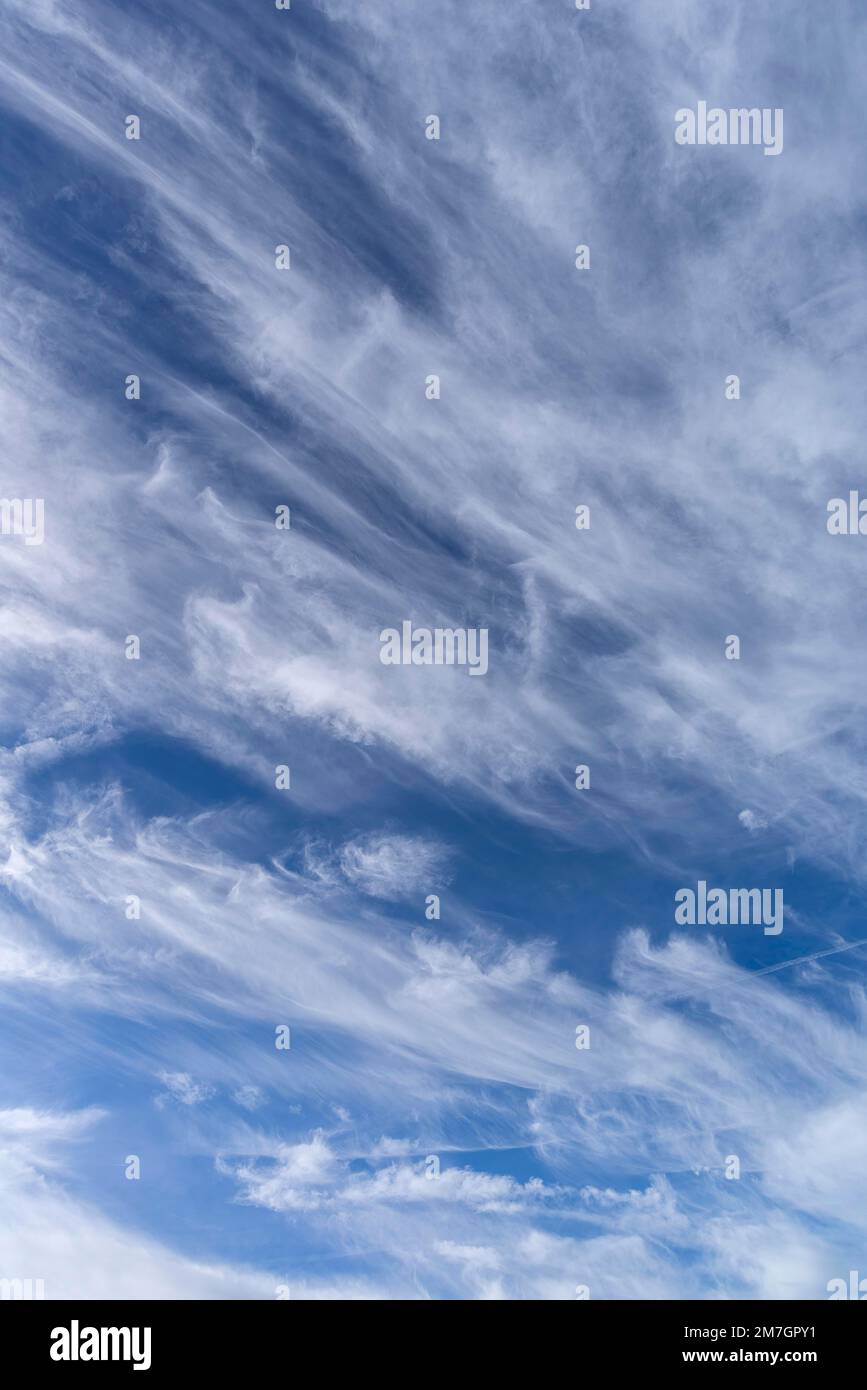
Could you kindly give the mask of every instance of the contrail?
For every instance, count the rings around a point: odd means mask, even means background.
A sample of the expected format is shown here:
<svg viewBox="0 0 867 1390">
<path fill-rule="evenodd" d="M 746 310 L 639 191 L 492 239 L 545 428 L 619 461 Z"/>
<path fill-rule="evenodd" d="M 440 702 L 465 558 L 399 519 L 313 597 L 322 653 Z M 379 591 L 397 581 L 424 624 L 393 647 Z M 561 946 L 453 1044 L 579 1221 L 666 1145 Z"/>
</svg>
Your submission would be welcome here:
<svg viewBox="0 0 867 1390">
<path fill-rule="evenodd" d="M 756 970 L 742 969 L 739 978 L 729 983 L 729 988 L 747 988 L 749 979 L 779 971 L 794 965 L 806 963 L 816 959 L 853 950 L 867 945 L 867 937 L 858 941 L 818 951 Z M 697 986 L 673 998 L 689 998 L 699 993 L 701 989 Z M 701 988 L 712 990 L 717 987 L 717 982 L 709 982 Z"/>
<path fill-rule="evenodd" d="M 829 948 L 763 968 L 749 973 L 756 975 L 762 975 L 775 972 L 796 964 L 801 964 L 827 956 L 852 950 L 867 944 L 867 938 L 835 948 Z"/>
</svg>

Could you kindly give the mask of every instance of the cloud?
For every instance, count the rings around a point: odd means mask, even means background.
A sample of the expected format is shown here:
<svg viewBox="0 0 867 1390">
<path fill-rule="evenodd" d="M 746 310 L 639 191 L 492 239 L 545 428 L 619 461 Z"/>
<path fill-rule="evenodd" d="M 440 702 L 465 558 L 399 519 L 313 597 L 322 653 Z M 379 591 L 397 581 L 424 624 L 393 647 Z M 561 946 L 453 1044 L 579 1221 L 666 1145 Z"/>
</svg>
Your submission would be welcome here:
<svg viewBox="0 0 867 1390">
<path fill-rule="evenodd" d="M 406 4 L 321 0 L 315 20 L 274 41 L 276 13 L 191 3 L 165 8 L 11 0 L 0 19 L 5 180 L 21 197 L 0 231 L 4 495 L 45 497 L 45 545 L 2 537 L 0 836 L 2 1030 L 22 1063 L 6 1078 L 0 1138 L 11 1226 L 0 1242 L 4 1264 L 81 1296 L 270 1297 L 279 1279 L 313 1297 L 569 1297 L 584 1282 L 600 1297 L 814 1297 L 863 1247 L 865 1000 L 846 926 L 863 891 L 867 796 L 862 564 L 857 542 L 827 536 L 826 501 L 849 490 L 865 433 L 861 340 L 863 143 L 851 121 L 861 104 L 846 25 L 806 16 L 791 28 L 784 70 L 771 6 L 612 3 L 576 44 L 575 11 L 547 5 L 529 21 L 492 0 L 441 3 L 435 41 Z M 158 1162 L 219 1158 L 188 1252 L 102 1211 L 98 1113 L 57 1110 L 57 1094 L 94 1096 L 120 1135 L 145 1108 Z M 718 873 L 733 883 L 783 882 L 796 945 L 674 931 L 668 885 Z M 710 94 L 797 112 L 779 161 L 674 146 L 673 110 Z M 491 668 L 482 680 L 445 668 L 383 668 L 377 634 L 409 616 L 416 624 L 489 628 Z M 450 887 L 448 923 L 422 922 L 418 897 Z M 261 1239 L 263 1272 L 236 1267 L 232 1250 Z M 297 1266 L 277 1276 L 288 1220 L 299 1237 Z M 160 1202 L 142 1185 L 140 1221 L 159 1231 Z M 191 1249 L 203 1231 L 219 1231 L 224 1260 Z M 130 105 L 142 114 L 142 141 L 123 137 Z M 425 142 L 422 120 L 436 108 L 444 138 Z M 576 272 L 573 246 L 588 241 L 592 270 Z M 287 239 L 293 269 L 277 272 L 273 248 Z M 60 1152 L 76 1171 L 65 1187 L 51 1166 Z M 592 789 L 576 793 L 573 768 L 587 761 Z M 723 657 L 727 633 L 742 638 L 740 662 Z M 141 400 L 124 398 L 127 372 L 141 376 Z M 292 789 L 277 793 L 274 768 L 288 763 Z M 741 400 L 724 399 L 728 373 L 740 374 Z M 292 1049 L 273 1048 L 280 1024 L 292 1025 Z M 741 1157 L 741 1179 L 724 1178 L 726 1155 Z M 441 1178 L 426 1179 L 426 1155 L 442 1156 Z"/>
<path fill-rule="evenodd" d="M 196 1106 L 209 1099 L 215 1094 L 214 1088 L 206 1083 L 198 1082 L 186 1073 L 180 1072 L 171 1073 L 163 1071 L 159 1073 L 159 1078 L 165 1086 L 167 1095 L 157 1097 L 157 1104 L 164 1104 L 166 1099 L 170 1098 L 185 1106 Z"/>
<path fill-rule="evenodd" d="M 433 890 L 442 886 L 448 854 L 446 849 L 436 842 L 413 836 L 374 834 L 347 842 L 340 849 L 339 860 L 342 873 L 351 884 L 368 895 L 388 899 L 406 898 L 425 889 Z"/>
<path fill-rule="evenodd" d="M 248 1110 L 255 1111 L 265 1102 L 265 1095 L 260 1087 L 253 1085 L 245 1085 L 238 1088 L 233 1094 L 233 1100 L 239 1105 Z"/>
<path fill-rule="evenodd" d="M 315 1134 L 308 1142 L 281 1148 L 277 1163 L 264 1173 L 242 1166 L 235 1174 L 242 1184 L 241 1199 L 256 1205 L 261 1205 L 275 1211 L 312 1210 L 320 1206 L 323 1199 L 321 1190 L 336 1168 L 336 1160 L 323 1135 Z"/>
<path fill-rule="evenodd" d="M 244 1203 L 306 1221 L 311 1243 L 331 1245 L 336 1212 L 366 1241 L 366 1211 L 391 1212 L 390 1255 L 375 1272 L 388 1288 L 403 1257 L 404 1226 L 414 1209 L 439 1212 L 431 1238 L 491 1246 L 486 1219 L 508 1215 L 532 1231 L 578 1222 L 592 1231 L 594 1278 L 614 1290 L 618 1273 L 601 1258 L 619 1236 L 654 1241 L 658 1231 L 681 1240 L 692 1271 L 687 1280 L 676 1262 L 655 1268 L 650 1249 L 636 1257 L 652 1287 L 711 1296 L 728 1266 L 729 1228 L 747 1220 L 772 1233 L 784 1192 L 791 1240 L 802 1240 L 810 1262 L 798 1275 L 798 1287 L 820 1289 L 852 1252 L 848 1239 L 830 1226 L 817 1236 L 814 1221 L 835 1222 L 859 1203 L 863 1017 L 844 1018 L 736 964 L 721 943 L 684 931 L 657 945 L 641 930 L 621 935 L 612 986 L 592 985 L 557 967 L 550 941 L 513 942 L 497 931 L 412 929 L 397 920 L 359 921 L 350 907 L 311 899 L 305 881 L 209 850 L 202 820 L 138 822 L 114 794 L 69 815 L 33 843 L 18 842 L 29 871 L 13 882 L 28 911 L 72 958 L 99 943 L 102 970 L 91 974 L 85 997 L 104 1013 L 158 1011 L 164 1020 L 194 1017 L 214 1040 L 207 1049 L 189 1048 L 183 1070 L 155 1065 L 167 1092 L 199 1127 L 197 1146 L 221 1150 L 221 1174 L 232 1178 Z M 329 1097 L 327 1128 L 295 1137 L 227 1131 L 201 1102 L 245 1087 L 270 1092 L 284 1121 L 317 1094 Z M 554 1181 L 480 1171 L 461 1160 L 460 1150 L 533 1149 Z M 790 1154 L 812 1147 L 833 1113 L 851 1137 L 831 1166 L 822 1162 L 795 1181 Z M 515 1237 L 502 1254 L 501 1288 L 521 1296 L 563 1296 L 564 1283 L 524 1282 L 515 1271 Z M 117 887 L 148 882 L 133 947 Z M 227 1019 L 242 1020 L 261 1038 L 257 1045 L 214 1047 Z M 292 1022 L 292 1051 L 273 1051 L 274 1019 Z M 591 1024 L 589 1053 L 574 1047 L 575 1019 Z M 739 1155 L 743 1179 L 727 1183 L 722 1170 L 729 1154 Z M 440 1179 L 427 1179 L 424 1159 L 434 1153 L 443 1158 Z M 767 1297 L 777 1265 L 754 1273 Z M 132 1077 L 147 1056 L 126 1063 Z M 431 1274 L 427 1291 L 445 1287 Z"/>
<path fill-rule="evenodd" d="M 105 1298 L 107 1289 L 117 1299 L 274 1298 L 274 1280 L 262 1271 L 187 1259 L 171 1249 L 105 1217 L 97 1208 L 76 1198 L 58 1182 L 55 1173 L 67 1166 L 66 1145 L 79 1138 L 100 1118 L 97 1111 L 40 1113 L 0 1110 L 0 1195 L 6 1215 L 0 1233 L 0 1270 L 4 1278 L 43 1279 L 46 1299 Z M 12 1139 L 11 1157 L 6 1145 Z"/>
</svg>

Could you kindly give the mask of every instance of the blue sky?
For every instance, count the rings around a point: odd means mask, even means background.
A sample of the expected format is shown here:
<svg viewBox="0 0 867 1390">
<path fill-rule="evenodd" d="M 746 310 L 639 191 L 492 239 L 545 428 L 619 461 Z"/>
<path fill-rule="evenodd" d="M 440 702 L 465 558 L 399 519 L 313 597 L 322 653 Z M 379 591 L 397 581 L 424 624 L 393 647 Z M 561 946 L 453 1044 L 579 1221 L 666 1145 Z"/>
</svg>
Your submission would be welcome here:
<svg viewBox="0 0 867 1390">
<path fill-rule="evenodd" d="M 47 1297 L 402 1298 L 825 1298 L 827 1281 L 866 1268 L 867 1083 L 864 892 L 867 819 L 864 538 L 828 535 L 827 501 L 864 485 L 865 157 L 859 119 L 867 45 L 862 7 L 769 0 L 497 3 L 319 0 L 250 4 L 9 1 L 0 22 L 3 497 L 45 499 L 44 543 L 1 535 L 0 762 L 0 1278 L 44 1278 Z M 676 925 L 674 892 L 698 884 L 784 890 L 785 930 Z M 489 630 L 489 671 L 381 664 L 380 631 L 402 624 Z M 674 112 L 698 104 L 785 110 L 785 149 L 677 145 Z M 575 765 L 591 767 L 591 789 L 575 790 Z"/>
</svg>

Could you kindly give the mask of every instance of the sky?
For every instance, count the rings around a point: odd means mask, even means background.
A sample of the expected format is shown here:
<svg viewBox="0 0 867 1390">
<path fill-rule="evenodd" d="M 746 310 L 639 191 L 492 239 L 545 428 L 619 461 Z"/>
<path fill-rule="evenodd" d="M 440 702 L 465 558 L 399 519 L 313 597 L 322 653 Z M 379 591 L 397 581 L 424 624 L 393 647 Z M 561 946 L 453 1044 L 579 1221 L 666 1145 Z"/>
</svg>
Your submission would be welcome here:
<svg viewBox="0 0 867 1390">
<path fill-rule="evenodd" d="M 43 1280 L 46 1298 L 284 1299 L 826 1299 L 829 1281 L 867 1270 L 867 861 L 867 539 L 828 532 L 828 501 L 864 488 L 867 162 L 861 119 L 867 16 L 856 0 L 665 0 L 489 0 L 265 1 L 7 0 L 0 22 L 0 408 L 3 498 L 44 501 L 44 536 L 0 533 L 0 1279 Z M 678 144 L 676 113 L 699 105 L 784 111 L 784 146 Z M 383 663 L 382 633 L 403 625 L 488 633 L 488 667 Z M 698 887 L 781 891 L 784 927 L 676 921 L 676 893 Z"/>
</svg>

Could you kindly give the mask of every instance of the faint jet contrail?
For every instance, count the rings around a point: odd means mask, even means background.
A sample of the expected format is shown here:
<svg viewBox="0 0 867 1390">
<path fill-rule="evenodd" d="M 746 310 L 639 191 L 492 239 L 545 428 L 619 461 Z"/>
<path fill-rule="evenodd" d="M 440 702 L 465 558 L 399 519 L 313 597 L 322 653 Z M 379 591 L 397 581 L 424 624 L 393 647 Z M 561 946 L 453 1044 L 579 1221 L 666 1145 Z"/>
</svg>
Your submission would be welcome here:
<svg viewBox="0 0 867 1390">
<path fill-rule="evenodd" d="M 762 975 L 781 970 L 792 965 L 805 963 L 819 958 L 852 950 L 867 944 L 867 938 L 858 941 L 833 948 L 829 948 L 763 968 L 749 973 L 756 975 Z"/>
</svg>

